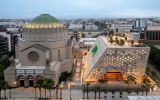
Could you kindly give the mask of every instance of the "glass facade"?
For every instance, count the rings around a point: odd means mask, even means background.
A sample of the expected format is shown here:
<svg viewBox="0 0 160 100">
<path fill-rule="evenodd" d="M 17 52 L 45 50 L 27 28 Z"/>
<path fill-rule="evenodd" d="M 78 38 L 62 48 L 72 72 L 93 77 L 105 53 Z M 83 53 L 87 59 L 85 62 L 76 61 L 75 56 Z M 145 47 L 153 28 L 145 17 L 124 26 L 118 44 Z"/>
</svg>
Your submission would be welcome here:
<svg viewBox="0 0 160 100">
<path fill-rule="evenodd" d="M 125 76 L 120 72 L 116 70 L 112 70 L 102 75 L 102 77 L 100 79 L 111 81 L 122 81 L 126 80 Z"/>
</svg>

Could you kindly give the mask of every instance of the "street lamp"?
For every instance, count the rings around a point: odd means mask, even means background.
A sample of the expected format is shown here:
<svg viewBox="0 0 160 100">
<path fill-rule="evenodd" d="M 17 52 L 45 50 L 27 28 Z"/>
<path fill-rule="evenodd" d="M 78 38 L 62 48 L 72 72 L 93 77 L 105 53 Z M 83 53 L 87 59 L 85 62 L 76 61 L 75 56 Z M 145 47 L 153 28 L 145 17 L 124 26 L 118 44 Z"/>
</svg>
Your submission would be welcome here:
<svg viewBox="0 0 160 100">
<path fill-rule="evenodd" d="M 71 100 L 71 82 L 72 78 L 70 76 L 70 100 Z"/>
</svg>

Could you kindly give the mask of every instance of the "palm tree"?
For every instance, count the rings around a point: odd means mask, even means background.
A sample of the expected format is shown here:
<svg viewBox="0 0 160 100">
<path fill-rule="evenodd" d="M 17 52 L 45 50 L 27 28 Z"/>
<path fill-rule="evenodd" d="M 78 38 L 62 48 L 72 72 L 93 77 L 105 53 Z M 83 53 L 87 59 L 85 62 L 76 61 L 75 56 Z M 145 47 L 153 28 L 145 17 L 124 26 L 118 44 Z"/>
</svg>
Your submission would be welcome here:
<svg viewBox="0 0 160 100">
<path fill-rule="evenodd" d="M 56 88 L 56 99 L 58 99 L 58 85 Z"/>
<path fill-rule="evenodd" d="M 51 79 L 47 79 L 47 84 L 48 82 L 47 87 L 49 89 L 50 93 L 50 99 L 51 97 L 51 90 L 54 86 L 55 85 L 55 81 Z"/>
<path fill-rule="evenodd" d="M 98 87 L 96 86 L 94 87 L 95 93 L 95 100 L 96 98 L 96 92 L 98 89 Z"/>
<path fill-rule="evenodd" d="M 47 82 L 47 78 L 44 78 L 43 87 L 45 90 L 45 100 L 46 98 L 46 91 L 48 83 Z"/>
<path fill-rule="evenodd" d="M 63 87 L 60 87 L 60 99 L 62 99 L 62 91 Z"/>
<path fill-rule="evenodd" d="M 100 95 L 101 87 L 99 85 L 97 88 L 99 91 L 99 98 L 100 100 Z"/>
<path fill-rule="evenodd" d="M 83 99 L 85 98 L 85 94 L 84 87 L 85 89 L 85 84 L 82 84 L 83 88 Z"/>
<path fill-rule="evenodd" d="M 0 100 L 1 98 L 1 92 L 3 88 L 3 81 L 0 81 Z"/>
<path fill-rule="evenodd" d="M 148 88 L 152 85 L 148 83 L 146 85 L 146 97 L 148 93 Z"/>
<path fill-rule="evenodd" d="M 6 93 L 5 92 L 7 88 L 8 90 L 9 85 L 7 81 L 3 81 L 2 83 L 4 91 L 4 96 L 6 99 Z"/>
<path fill-rule="evenodd" d="M 88 88 L 90 84 L 89 82 L 86 83 L 87 89 L 87 100 L 88 98 Z"/>
<path fill-rule="evenodd" d="M 39 88 L 40 92 L 40 99 L 41 97 L 41 89 L 43 86 L 44 80 L 42 79 L 37 79 L 36 84 L 35 82 L 35 86 Z"/>
<path fill-rule="evenodd" d="M 141 85 L 142 89 L 142 97 L 143 95 L 144 89 L 147 87 L 145 85 Z"/>
</svg>

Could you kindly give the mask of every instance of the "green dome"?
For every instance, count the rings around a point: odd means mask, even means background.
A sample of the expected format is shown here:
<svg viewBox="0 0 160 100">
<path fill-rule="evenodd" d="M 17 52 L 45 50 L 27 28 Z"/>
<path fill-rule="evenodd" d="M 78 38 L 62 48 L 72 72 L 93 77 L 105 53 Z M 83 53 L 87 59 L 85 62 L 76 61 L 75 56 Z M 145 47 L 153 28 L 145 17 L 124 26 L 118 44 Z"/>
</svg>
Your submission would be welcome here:
<svg viewBox="0 0 160 100">
<path fill-rule="evenodd" d="M 62 23 L 57 19 L 54 17 L 48 14 L 43 14 L 39 16 L 38 16 L 32 20 L 31 21 L 26 27 L 27 28 L 35 29 L 39 29 L 54 28 L 58 28 L 63 27 Z"/>
</svg>

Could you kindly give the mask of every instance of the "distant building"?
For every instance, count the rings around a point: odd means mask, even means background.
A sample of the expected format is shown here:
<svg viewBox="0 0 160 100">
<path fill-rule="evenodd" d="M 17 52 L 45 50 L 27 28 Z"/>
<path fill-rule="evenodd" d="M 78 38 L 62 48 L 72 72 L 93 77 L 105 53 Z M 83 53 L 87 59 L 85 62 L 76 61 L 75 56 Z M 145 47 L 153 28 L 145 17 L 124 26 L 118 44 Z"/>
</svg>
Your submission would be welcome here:
<svg viewBox="0 0 160 100">
<path fill-rule="evenodd" d="M 4 35 L 0 35 L 0 59 L 4 58 L 2 57 L 6 55 L 4 54 L 9 51 L 8 44 L 8 38 L 3 36 Z"/>
<path fill-rule="evenodd" d="M 4 37 L 7 37 L 8 45 L 8 51 L 11 51 L 11 41 L 10 34 L 8 34 L 5 32 L 0 32 L 0 35 Z"/>
<path fill-rule="evenodd" d="M 75 54 L 74 52 L 75 56 L 76 57 L 80 57 L 85 56 L 88 52 L 89 50 L 92 46 L 96 40 L 98 38 L 81 38 L 77 43 L 75 46 Z"/>
<path fill-rule="evenodd" d="M 98 30 L 98 26 L 94 25 L 83 25 L 83 30 Z"/>
<path fill-rule="evenodd" d="M 96 35 L 103 33 L 102 31 L 98 30 L 82 30 L 78 31 L 85 35 L 85 38 L 91 38 L 95 36 Z"/>
<path fill-rule="evenodd" d="M 114 27 L 115 32 L 117 28 L 120 30 L 129 30 L 133 29 L 133 24 L 131 23 L 124 23 L 120 24 L 116 23 L 115 22 Z"/>
<path fill-rule="evenodd" d="M 145 37 L 141 38 L 142 39 L 148 43 L 154 45 L 160 45 L 160 26 L 147 26 L 147 28 L 144 28 L 144 36 Z"/>
</svg>

